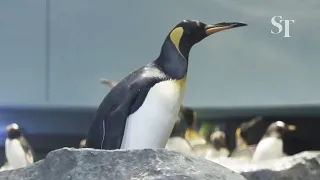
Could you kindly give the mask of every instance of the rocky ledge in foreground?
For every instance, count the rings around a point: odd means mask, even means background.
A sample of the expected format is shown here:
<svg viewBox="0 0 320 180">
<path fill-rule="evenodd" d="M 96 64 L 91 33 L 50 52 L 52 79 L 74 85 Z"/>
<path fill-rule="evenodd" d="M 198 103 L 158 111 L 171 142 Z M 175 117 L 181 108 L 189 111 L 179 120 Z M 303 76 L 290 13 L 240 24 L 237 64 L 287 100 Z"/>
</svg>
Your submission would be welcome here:
<svg viewBox="0 0 320 180">
<path fill-rule="evenodd" d="M 244 177 L 234 172 L 215 163 L 205 160 L 182 155 L 182 154 L 162 149 L 158 149 L 154 150 L 150 149 L 140 150 L 122 150 L 110 151 L 87 149 L 79 149 L 63 148 L 49 153 L 45 159 L 34 164 L 28 167 L 9 171 L 4 171 L 0 173 L 0 180 L 83 180 L 128 180 L 132 179 L 141 180 L 182 180 L 180 179 L 190 180 L 246 180 Z"/>
<path fill-rule="evenodd" d="M 245 176 L 249 180 L 320 180 L 320 152 L 303 152 L 292 156 L 284 157 L 278 160 L 273 160 L 257 163 L 248 164 L 244 163 L 240 163 L 235 161 L 231 162 L 233 160 L 223 160 L 219 162 L 221 164 Z"/>
</svg>

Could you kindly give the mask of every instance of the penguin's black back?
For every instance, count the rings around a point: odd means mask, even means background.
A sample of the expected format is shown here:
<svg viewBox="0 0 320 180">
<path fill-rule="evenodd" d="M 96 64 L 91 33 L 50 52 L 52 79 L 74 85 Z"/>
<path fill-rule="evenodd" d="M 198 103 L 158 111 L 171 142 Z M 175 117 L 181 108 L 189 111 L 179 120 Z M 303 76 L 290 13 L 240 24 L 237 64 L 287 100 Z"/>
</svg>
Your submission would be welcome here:
<svg viewBox="0 0 320 180">
<path fill-rule="evenodd" d="M 112 149 L 119 149 L 121 146 L 123 136 L 126 122 L 128 116 L 133 113 L 141 106 L 145 99 L 151 87 L 153 87 L 156 83 L 170 79 L 170 77 L 163 72 L 159 66 L 152 62 L 145 66 L 137 70 L 130 74 L 121 81 L 114 87 L 110 91 L 105 97 L 97 110 L 92 124 L 88 134 L 86 144 L 88 148 L 105 149 L 111 150 Z"/>
</svg>

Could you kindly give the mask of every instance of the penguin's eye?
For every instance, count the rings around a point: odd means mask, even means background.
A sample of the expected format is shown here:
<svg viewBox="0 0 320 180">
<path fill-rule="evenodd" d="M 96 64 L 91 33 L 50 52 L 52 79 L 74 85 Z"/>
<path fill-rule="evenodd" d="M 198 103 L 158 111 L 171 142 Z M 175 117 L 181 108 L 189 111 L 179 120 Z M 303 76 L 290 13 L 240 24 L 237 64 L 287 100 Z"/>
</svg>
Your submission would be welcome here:
<svg viewBox="0 0 320 180">
<path fill-rule="evenodd" d="M 185 29 L 184 32 L 185 35 L 190 35 L 191 33 L 190 29 Z"/>
</svg>

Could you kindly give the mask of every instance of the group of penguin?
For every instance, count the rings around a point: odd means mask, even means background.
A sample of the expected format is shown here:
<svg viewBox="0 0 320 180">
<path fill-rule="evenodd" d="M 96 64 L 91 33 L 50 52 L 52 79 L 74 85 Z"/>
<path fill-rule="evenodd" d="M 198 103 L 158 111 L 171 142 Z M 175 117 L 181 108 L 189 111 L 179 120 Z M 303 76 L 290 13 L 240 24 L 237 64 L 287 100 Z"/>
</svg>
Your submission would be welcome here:
<svg viewBox="0 0 320 180">
<path fill-rule="evenodd" d="M 267 127 L 266 131 L 257 145 L 254 144 L 249 147 L 242 132 L 247 130 L 249 128 L 254 126 L 258 122 L 263 120 L 263 117 L 259 116 L 252 119 L 251 121 L 243 123 L 236 131 L 236 136 L 237 146 L 233 154 L 231 154 L 231 157 L 238 157 L 243 158 L 252 162 L 258 162 L 276 159 L 286 156 L 284 152 L 284 147 L 283 138 L 285 134 L 296 130 L 296 126 L 284 123 L 283 121 L 277 121 L 272 123 Z"/>
<path fill-rule="evenodd" d="M 180 114 L 179 112 L 180 117 L 176 122 L 169 139 L 168 140 L 165 147 L 166 149 L 182 153 L 188 155 L 199 157 L 218 162 L 217 160 L 221 158 L 226 158 L 230 156 L 232 158 L 241 158 L 241 155 L 236 155 L 230 154 L 226 146 L 226 141 L 225 134 L 221 131 L 216 131 L 211 134 L 210 139 L 211 142 L 207 142 L 196 130 L 195 126 L 196 118 L 196 112 L 190 108 L 182 106 Z M 14 123 L 7 126 L 7 137 L 5 143 L 5 165 L 0 170 L 0 171 L 20 168 L 34 163 L 34 159 L 35 155 L 33 150 L 26 139 L 23 135 L 20 128 L 17 124 Z M 248 157 L 253 162 L 258 162 L 280 158 L 284 156 L 283 147 L 283 142 L 282 138 L 285 133 L 289 131 L 293 131 L 297 128 L 293 125 L 288 125 L 281 121 L 277 121 L 270 124 L 266 131 L 266 132 L 256 147 L 252 155 Z M 244 123 L 246 127 L 237 128 L 236 135 L 238 143 L 236 150 L 248 150 L 248 145 L 242 136 L 240 130 L 245 131 L 245 129 L 263 118 L 259 117 L 248 122 Z M 80 142 L 80 148 L 86 148 L 86 138 Z M 104 80 L 101 82 L 108 84 L 111 88 L 116 83 Z"/>
<path fill-rule="evenodd" d="M 195 20 L 183 20 L 174 27 L 165 38 L 158 57 L 153 61 L 129 74 L 118 83 L 116 83 L 102 101 L 97 110 L 85 141 L 83 142 L 83 146 L 88 148 L 112 150 L 119 149 L 170 148 L 175 149 L 170 144 L 171 141 L 178 141 L 170 138 L 182 107 L 182 102 L 184 97 L 186 85 L 190 50 L 193 46 L 209 36 L 218 32 L 239 27 L 247 26 L 247 24 L 239 22 L 225 22 L 214 24 L 208 24 Z M 9 165 L 17 167 L 17 158 L 21 166 L 32 163 L 31 150 L 27 148 L 23 148 L 24 145 L 17 130 L 17 126 L 13 125 L 8 129 L 13 135 L 8 137 L 6 141 L 6 155 Z M 223 139 L 225 135 L 217 133 L 211 137 L 214 139 Z M 186 136 L 191 138 L 193 133 L 189 130 Z M 274 133 L 270 133 L 270 136 L 278 137 Z M 277 127 L 282 127 L 278 122 Z M 258 144 L 257 150 L 260 148 Z"/>
</svg>

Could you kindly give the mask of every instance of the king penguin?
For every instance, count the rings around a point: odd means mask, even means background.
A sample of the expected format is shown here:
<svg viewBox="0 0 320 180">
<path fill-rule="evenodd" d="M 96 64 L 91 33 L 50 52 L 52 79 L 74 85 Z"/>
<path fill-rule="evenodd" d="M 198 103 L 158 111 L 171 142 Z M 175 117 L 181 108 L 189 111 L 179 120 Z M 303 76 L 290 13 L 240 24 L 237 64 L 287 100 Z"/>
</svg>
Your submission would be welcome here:
<svg viewBox="0 0 320 180">
<path fill-rule="evenodd" d="M 7 133 L 7 137 L 5 141 L 5 150 L 6 158 L 8 162 L 8 166 L 13 169 L 21 168 L 34 163 L 34 153 L 31 147 L 26 139 L 22 134 L 20 127 L 15 123 L 14 123 L 12 124 L 11 124 L 6 127 Z"/>
<path fill-rule="evenodd" d="M 171 133 L 177 118 L 184 95 L 186 84 L 189 55 L 192 46 L 199 42 L 210 35 L 220 31 L 243 26 L 247 24 L 236 22 L 225 22 L 212 25 L 193 20 L 184 20 L 176 25 L 170 32 L 163 43 L 159 56 L 153 61 L 131 73 L 122 80 L 113 88 L 109 92 L 102 101 L 97 110 L 87 136 L 87 148 L 114 150 L 112 149 L 134 149 L 157 148 L 164 148 Z"/>
<path fill-rule="evenodd" d="M 283 138 L 282 140 L 284 133 L 285 133 L 289 131 L 293 131 L 297 128 L 293 125 L 288 125 L 281 121 L 277 121 L 269 125 L 265 134 L 259 142 L 256 148 L 252 158 L 252 162 L 257 162 L 269 160 L 276 159 L 280 158 L 284 156 L 283 147 Z"/>
</svg>

